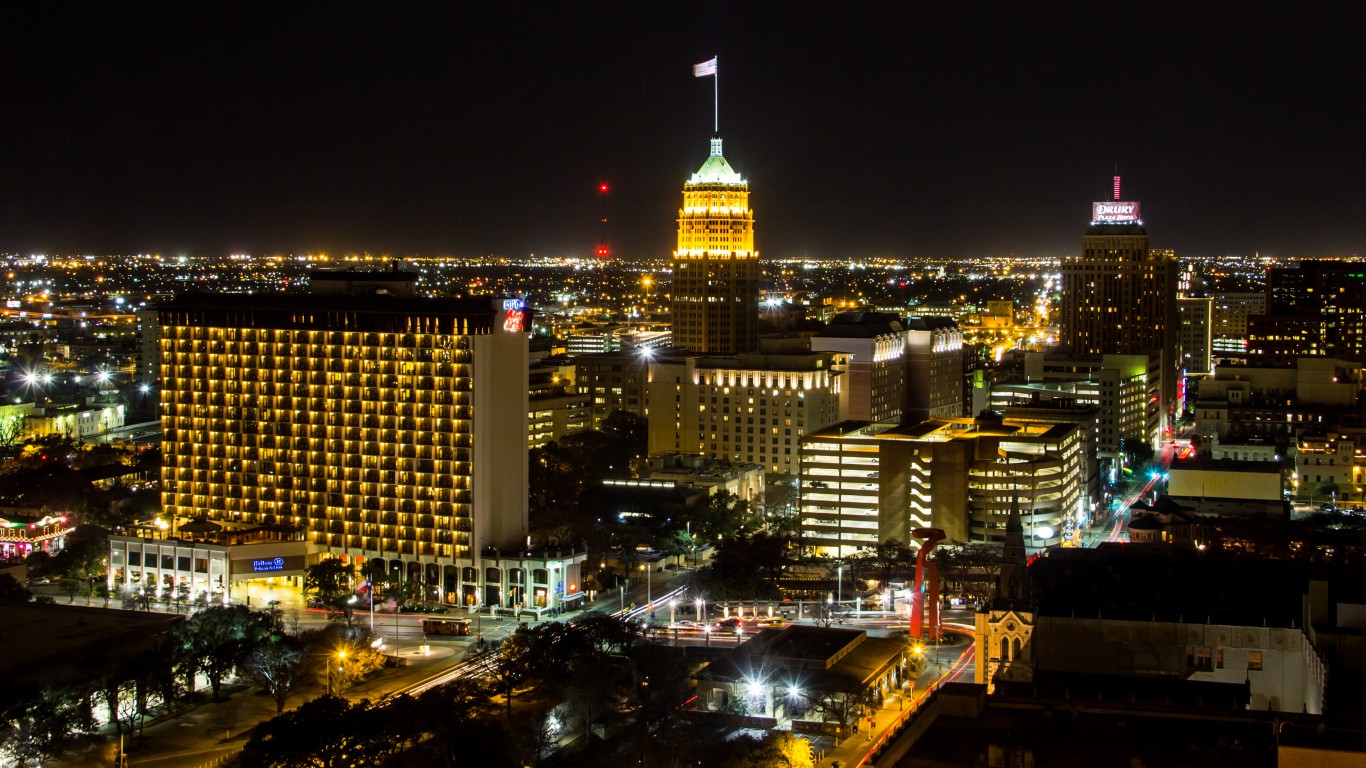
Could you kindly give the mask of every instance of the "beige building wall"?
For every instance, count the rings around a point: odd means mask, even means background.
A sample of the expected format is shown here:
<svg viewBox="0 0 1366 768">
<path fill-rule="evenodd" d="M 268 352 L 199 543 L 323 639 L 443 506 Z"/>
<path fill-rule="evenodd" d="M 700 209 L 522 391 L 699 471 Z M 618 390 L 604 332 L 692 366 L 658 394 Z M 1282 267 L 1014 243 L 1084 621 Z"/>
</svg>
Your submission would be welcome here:
<svg viewBox="0 0 1366 768">
<path fill-rule="evenodd" d="M 1282 485 L 1281 472 L 1278 465 L 1267 464 L 1267 471 L 1252 471 L 1205 469 L 1182 469 L 1178 463 L 1169 471 L 1168 495 L 1179 498 L 1240 499 L 1265 501 L 1282 499 Z"/>
</svg>

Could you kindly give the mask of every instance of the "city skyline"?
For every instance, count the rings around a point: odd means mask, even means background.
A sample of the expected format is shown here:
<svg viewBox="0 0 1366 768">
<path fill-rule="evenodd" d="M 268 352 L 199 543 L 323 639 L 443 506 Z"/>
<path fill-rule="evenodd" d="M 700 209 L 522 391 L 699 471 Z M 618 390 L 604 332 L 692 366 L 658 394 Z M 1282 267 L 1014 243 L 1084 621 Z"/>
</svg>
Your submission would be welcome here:
<svg viewBox="0 0 1366 768">
<path fill-rule="evenodd" d="M 807 255 L 835 258 L 1073 254 L 1091 201 L 1106 199 L 1115 164 L 1125 179 L 1125 199 L 1142 200 L 1154 245 L 1188 256 L 1261 252 L 1279 256 L 1346 256 L 1361 252 L 1364 154 L 1354 136 L 1364 66 L 1349 55 L 1363 9 L 1346 3 L 1228 15 L 1216 9 L 1161 4 L 1115 10 L 1038 8 L 1012 13 L 863 6 L 857 12 L 812 5 L 779 14 L 755 7 L 645 16 L 612 4 L 544 11 L 420 9 L 403 14 L 293 8 L 106 8 L 45 4 L 7 8 L 7 29 L 22 30 L 0 56 L 0 82 L 13 106 L 0 131 L 0 250 L 27 252 L 371 252 L 401 255 L 589 255 L 598 242 L 598 182 L 610 183 L 608 240 L 621 259 L 662 258 L 673 248 L 678 186 L 705 159 L 712 126 L 711 82 L 692 78 L 691 65 L 717 55 L 720 69 L 720 132 L 736 170 L 750 181 L 759 220 L 755 245 L 765 259 Z"/>
</svg>

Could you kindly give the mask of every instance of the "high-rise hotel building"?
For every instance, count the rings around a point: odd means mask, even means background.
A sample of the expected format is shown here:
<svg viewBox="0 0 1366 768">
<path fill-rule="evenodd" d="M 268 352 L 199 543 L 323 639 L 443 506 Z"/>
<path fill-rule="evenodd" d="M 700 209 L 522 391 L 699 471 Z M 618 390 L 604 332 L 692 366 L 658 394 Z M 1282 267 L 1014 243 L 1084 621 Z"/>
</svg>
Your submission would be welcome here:
<svg viewBox="0 0 1366 768">
<path fill-rule="evenodd" d="M 1160 380 L 1152 382 L 1159 423 L 1174 403 L 1178 362 L 1177 353 L 1179 323 L 1176 300 L 1178 265 L 1172 250 L 1150 250 L 1148 236 L 1139 215 L 1139 203 L 1115 201 L 1093 203 L 1092 221 L 1083 238 L 1082 254 L 1063 259 L 1060 346 L 1076 356 L 1146 355 L 1159 362 Z"/>
<path fill-rule="evenodd" d="M 226 524 L 302 531 L 312 551 L 362 561 L 375 557 L 392 562 L 392 568 L 440 589 L 448 602 L 504 604 L 509 594 L 529 605 L 528 576 L 500 572 L 498 559 L 521 545 L 527 532 L 527 314 L 521 299 L 443 299 L 380 295 L 182 296 L 159 307 L 161 329 L 163 454 L 162 489 L 164 513 L 172 519 L 198 518 Z M 541 592 L 554 588 L 545 574 Z"/>
<path fill-rule="evenodd" d="M 672 261 L 672 344 L 697 354 L 718 355 L 754 352 L 758 346 L 759 255 L 754 246 L 754 220 L 749 204 L 749 185 L 723 158 L 721 138 L 712 138 L 710 156 L 683 187 L 683 207 L 679 210 L 677 244 Z"/>
</svg>

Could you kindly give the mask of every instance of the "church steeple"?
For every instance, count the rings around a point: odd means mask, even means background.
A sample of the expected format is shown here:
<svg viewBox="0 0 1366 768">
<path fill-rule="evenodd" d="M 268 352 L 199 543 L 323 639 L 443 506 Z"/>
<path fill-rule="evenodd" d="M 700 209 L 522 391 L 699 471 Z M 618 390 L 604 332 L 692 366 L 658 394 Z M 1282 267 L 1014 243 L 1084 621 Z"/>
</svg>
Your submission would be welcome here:
<svg viewBox="0 0 1366 768">
<path fill-rule="evenodd" d="M 1028 596 L 1027 570 L 1028 564 L 1018 498 L 1013 496 L 1011 507 L 1007 521 L 1002 557 L 1002 565 L 998 576 L 996 598 L 998 604 L 1004 603 L 1012 605 L 1023 602 Z"/>
</svg>

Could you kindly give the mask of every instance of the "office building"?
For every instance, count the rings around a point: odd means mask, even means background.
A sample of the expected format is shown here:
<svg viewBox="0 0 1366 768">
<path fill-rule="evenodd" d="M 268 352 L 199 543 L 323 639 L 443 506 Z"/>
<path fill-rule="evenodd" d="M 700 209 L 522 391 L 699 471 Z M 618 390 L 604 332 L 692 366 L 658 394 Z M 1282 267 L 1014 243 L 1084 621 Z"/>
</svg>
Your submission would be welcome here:
<svg viewBox="0 0 1366 768">
<path fill-rule="evenodd" d="M 724 160 L 720 138 L 712 138 L 710 156 L 684 186 L 683 205 L 678 214 L 677 248 L 672 259 L 672 344 L 697 354 L 722 355 L 756 351 L 758 344 L 759 255 L 754 246 L 754 219 L 749 204 L 749 184 Z"/>
<path fill-rule="evenodd" d="M 1017 505 L 1032 548 L 1052 546 L 1075 537 L 1087 514 L 1083 494 L 1083 456 L 1088 436 L 1086 426 L 1072 423 L 954 419 L 895 425 L 845 421 L 810 433 L 801 442 L 801 524 L 804 538 L 819 551 L 839 558 L 891 538 L 911 545 L 909 530 L 930 526 L 944 530 L 950 542 L 1002 542 L 1008 512 Z"/>
<path fill-rule="evenodd" d="M 965 357 L 962 331 L 952 318 L 933 316 L 916 316 L 905 319 L 907 372 L 906 401 L 903 410 L 903 418 L 908 421 L 932 418 L 957 418 L 965 416 Z"/>
<path fill-rule="evenodd" d="M 1233 292 L 1214 295 L 1212 307 L 1212 350 L 1217 356 L 1238 358 L 1246 355 L 1248 347 L 1248 320 L 1250 316 L 1266 314 L 1266 295 L 1262 292 Z"/>
<path fill-rule="evenodd" d="M 1258 367 L 1294 367 L 1296 359 L 1312 357 L 1329 358 L 1332 347 L 1329 340 L 1331 322 L 1327 316 L 1316 313 L 1300 314 L 1287 309 L 1282 311 L 1248 317 L 1247 364 Z"/>
<path fill-rule="evenodd" d="M 678 356 L 677 350 L 664 350 L 658 353 L 651 350 L 636 350 L 632 349 L 596 354 L 580 355 L 573 358 L 576 392 L 588 398 L 589 417 L 592 428 L 599 428 L 604 420 L 618 409 L 644 418 L 648 415 L 649 370 L 656 356 Z"/>
<path fill-rule="evenodd" d="M 1153 444 L 1158 436 L 1159 417 L 1156 407 L 1158 373 L 1154 368 L 1154 361 L 1143 355 L 1106 355 L 1099 357 L 1072 357 L 1027 351 L 1023 356 L 1022 378 L 1025 383 L 1038 383 L 1048 387 L 1062 387 L 1064 392 L 1075 393 L 1077 403 L 1095 405 L 1100 412 L 1096 427 L 1098 456 L 1113 459 L 1123 452 L 1125 442 L 1133 440 Z M 1016 384 L 993 385 L 993 398 L 998 387 L 1011 388 Z"/>
<path fill-rule="evenodd" d="M 1212 314 L 1213 298 L 1178 298 L 1177 303 L 1180 327 L 1178 337 L 1178 358 L 1181 370 L 1188 374 L 1205 374 L 1211 372 L 1212 342 Z"/>
<path fill-rule="evenodd" d="M 1196 431 L 1203 454 L 1218 441 L 1226 444 L 1256 441 L 1272 444 L 1293 442 L 1298 435 L 1339 431 L 1347 424 L 1361 421 L 1366 414 L 1357 405 L 1366 389 L 1366 376 L 1361 362 L 1315 357 L 1301 357 L 1290 367 L 1224 366 L 1215 375 L 1202 381 L 1195 405 Z"/>
<path fill-rule="evenodd" d="M 1291 365 L 1296 356 L 1320 356 L 1354 360 L 1366 359 L 1366 262 L 1352 261 L 1302 260 L 1296 267 L 1273 267 L 1267 274 L 1266 314 L 1249 317 L 1249 359 L 1252 364 L 1266 366 Z"/>
<path fill-rule="evenodd" d="M 836 368 L 843 373 L 839 419 L 884 422 L 901 420 L 907 397 L 906 388 L 908 370 L 906 330 L 900 318 L 891 313 L 861 312 L 840 313 L 810 339 L 811 351 L 838 354 Z"/>
</svg>

